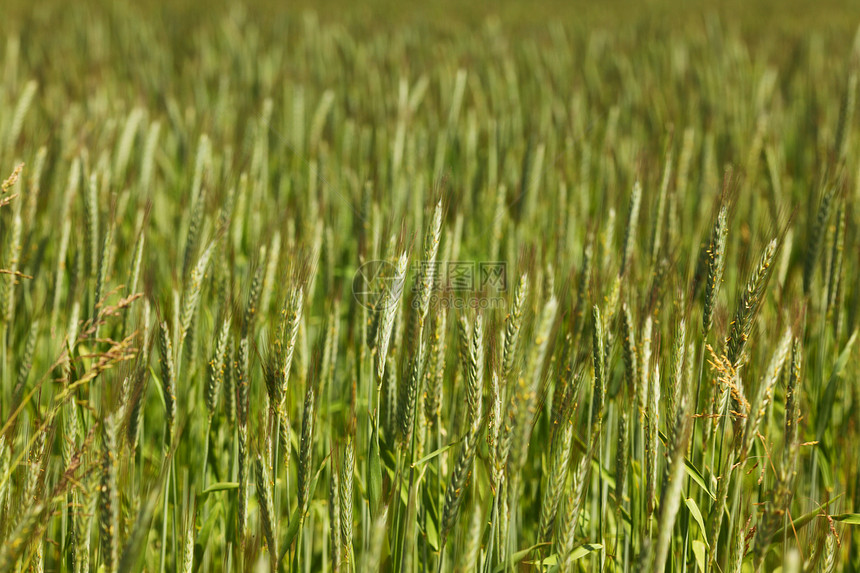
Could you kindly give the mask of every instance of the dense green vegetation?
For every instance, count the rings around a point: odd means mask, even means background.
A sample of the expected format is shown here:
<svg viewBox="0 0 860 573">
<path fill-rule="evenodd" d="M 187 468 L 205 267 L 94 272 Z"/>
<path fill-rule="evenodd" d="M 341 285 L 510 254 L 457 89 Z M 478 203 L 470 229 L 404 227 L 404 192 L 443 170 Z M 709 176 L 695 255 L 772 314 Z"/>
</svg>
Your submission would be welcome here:
<svg viewBox="0 0 860 573">
<path fill-rule="evenodd" d="M 496 19 L 464 6 L 462 20 L 423 7 L 423 21 L 393 8 L 387 29 L 372 11 L 279 14 L 271 5 L 248 9 L 145 2 L 135 9 L 86 1 L 60 12 L 13 1 L 0 32 L 0 416 L 0 571 L 559 571 L 860 571 L 860 386 L 857 360 L 860 169 L 856 110 L 860 49 L 848 7 L 804 20 L 793 1 L 770 22 L 750 25 L 759 8 L 723 3 L 705 18 L 688 8 L 669 23 L 620 6 L 587 10 L 594 28 L 560 10 L 501 5 Z M 655 14 L 669 14 L 673 3 L 654 2 Z"/>
</svg>

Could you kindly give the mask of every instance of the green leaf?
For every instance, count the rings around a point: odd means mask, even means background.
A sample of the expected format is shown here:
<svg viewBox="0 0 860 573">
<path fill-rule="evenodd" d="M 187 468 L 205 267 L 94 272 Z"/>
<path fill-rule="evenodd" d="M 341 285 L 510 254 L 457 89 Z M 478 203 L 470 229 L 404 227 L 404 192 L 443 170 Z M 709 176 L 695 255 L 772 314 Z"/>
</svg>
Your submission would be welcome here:
<svg viewBox="0 0 860 573">
<path fill-rule="evenodd" d="M 439 537 L 437 521 L 435 514 L 431 515 L 429 511 L 427 514 L 428 519 L 426 519 L 424 530 L 427 542 L 434 551 L 439 551 Z"/>
<path fill-rule="evenodd" d="M 370 506 L 371 515 L 375 516 L 377 512 L 382 493 L 382 471 L 379 446 L 378 425 L 377 421 L 371 414 L 372 435 L 370 440 L 370 444 L 368 458 L 368 499 Z"/>
<path fill-rule="evenodd" d="M 393 445 L 383 436 L 379 436 L 379 443 L 380 459 L 384 468 L 389 468 L 393 471 L 396 469 L 397 465 L 396 453 L 395 448 L 399 446 Z"/>
<path fill-rule="evenodd" d="M 297 536 L 301 519 L 301 509 L 297 507 L 295 508 L 290 518 L 289 527 L 285 536 L 284 544 L 283 545 L 284 551 L 289 548 Z"/>
<path fill-rule="evenodd" d="M 824 393 L 818 405 L 816 417 L 816 440 L 821 441 L 828 426 L 832 412 L 832 407 L 836 397 L 837 385 L 838 379 L 841 372 L 850 357 L 852 347 L 857 337 L 858 332 L 856 329 L 837 359 L 832 371 L 831 375 Z"/>
<path fill-rule="evenodd" d="M 558 555 L 555 553 L 543 559 L 536 560 L 523 562 L 528 565 L 541 566 L 546 566 L 550 567 L 558 565 Z"/>
<path fill-rule="evenodd" d="M 705 569 L 705 565 L 706 547 L 704 543 L 698 540 L 692 540 L 692 548 L 700 573 L 704 573 Z"/>
<path fill-rule="evenodd" d="M 833 519 L 842 523 L 849 525 L 860 525 L 860 513 L 843 513 L 836 515 L 832 516 Z"/>
<path fill-rule="evenodd" d="M 198 494 L 199 497 L 205 496 L 211 493 L 230 490 L 234 490 L 239 488 L 239 482 L 218 482 L 209 486 Z"/>
<path fill-rule="evenodd" d="M 699 526 L 702 533 L 703 537 L 706 537 L 706 530 L 701 512 L 696 503 L 694 499 L 690 498 L 686 498 L 685 502 L 693 518 Z M 707 545 L 707 542 L 704 543 Z"/>
<path fill-rule="evenodd" d="M 539 548 L 542 547 L 552 545 L 547 542 L 542 542 L 525 549 L 515 552 L 508 560 L 507 565 L 515 565 L 523 560 L 529 554 Z M 494 573 L 503 573 L 506 567 L 506 564 L 502 563 L 496 568 Z"/>
<path fill-rule="evenodd" d="M 602 465 L 598 463 L 598 461 L 595 457 L 592 461 L 592 467 L 600 472 L 601 479 L 614 491 L 616 489 L 615 478 L 609 471 L 609 470 Z"/>
<path fill-rule="evenodd" d="M 845 494 L 843 493 L 833 498 L 824 504 L 813 510 L 792 521 L 793 530 L 798 530 L 814 519 L 815 517 L 825 515 L 821 512 Z M 778 540 L 780 543 L 784 533 L 784 528 L 781 528 L 774 533 L 772 544 L 777 543 Z"/>
<path fill-rule="evenodd" d="M 139 571 L 143 568 L 142 557 L 145 553 L 146 542 L 153 516 L 158 506 L 158 501 L 161 497 L 170 465 L 173 459 L 173 451 L 170 451 L 166 457 L 162 459 L 162 467 L 156 482 L 143 502 L 134 525 L 124 546 L 118 570 L 123 571 Z"/>
<path fill-rule="evenodd" d="M 594 551 L 599 550 L 603 548 L 603 544 L 584 544 L 576 548 L 575 548 L 571 554 L 571 561 L 577 560 Z"/>
<path fill-rule="evenodd" d="M 76 356 L 82 361 L 83 367 L 82 372 L 86 372 L 90 370 L 92 366 L 92 362 L 93 358 L 92 350 L 85 344 L 82 342 L 77 344 L 75 348 L 76 352 Z"/>
<path fill-rule="evenodd" d="M 152 384 L 155 388 L 161 404 L 162 408 L 166 408 L 166 405 L 164 397 L 162 384 L 160 376 L 151 365 L 149 368 L 150 375 L 155 383 Z"/>
<path fill-rule="evenodd" d="M 220 515 L 222 511 L 222 502 L 218 501 L 208 515 L 195 541 L 194 550 L 194 571 L 198 571 L 203 559 L 203 555 L 209 543 L 209 539 L 215 524 L 220 522 Z"/>
<path fill-rule="evenodd" d="M 297 506 L 290 517 L 289 526 L 281 550 L 281 554 L 278 562 L 279 564 L 279 569 L 282 569 L 284 563 L 286 554 L 298 534 L 299 528 L 301 524 L 301 508 Z"/>
<path fill-rule="evenodd" d="M 320 463 L 320 466 L 312 478 L 308 492 L 308 506 L 313 499 L 317 485 L 320 475 L 326 464 L 328 457 Z"/>
<path fill-rule="evenodd" d="M 423 506 L 425 510 L 425 518 L 423 528 L 428 543 L 435 551 L 439 551 L 439 513 L 438 502 L 432 496 L 430 487 L 423 487 L 422 493 Z"/>
<path fill-rule="evenodd" d="M 459 443 L 459 441 L 457 441 L 449 444 L 440 448 L 418 460 L 411 464 L 413 468 L 417 466 L 433 459 Z"/>
<path fill-rule="evenodd" d="M 834 483 L 831 466 L 827 455 L 826 454 L 824 448 L 815 451 L 818 457 L 818 465 L 822 479 L 822 484 L 827 491 L 832 491 L 834 487 Z"/>
<path fill-rule="evenodd" d="M 285 560 L 286 554 L 298 534 L 304 518 L 301 507 L 297 505 L 290 518 L 289 527 L 285 536 L 278 562 L 278 569 L 282 570 Z M 308 497 L 309 500 L 313 498 L 319 477 L 326 463 L 324 459 L 319 468 L 310 482 Z"/>
<path fill-rule="evenodd" d="M 570 559 L 572 561 L 578 560 L 592 552 L 599 550 L 603 548 L 603 544 L 584 544 L 577 547 L 572 551 Z M 526 564 L 537 565 L 554 566 L 558 564 L 558 554 L 553 554 L 541 560 L 525 562 Z"/>
<path fill-rule="evenodd" d="M 154 513 L 159 506 L 158 501 L 160 497 L 164 480 L 161 478 L 143 502 L 134 525 L 124 546 L 118 570 L 123 571 L 133 571 L 142 569 L 142 561 L 141 557 L 145 551 L 147 535 Z"/>
<path fill-rule="evenodd" d="M 706 484 L 703 476 L 695 466 L 693 466 L 691 462 L 685 458 L 685 468 L 686 472 L 700 488 L 708 494 L 711 499 L 716 500 L 716 496 L 710 490 Z"/>
</svg>

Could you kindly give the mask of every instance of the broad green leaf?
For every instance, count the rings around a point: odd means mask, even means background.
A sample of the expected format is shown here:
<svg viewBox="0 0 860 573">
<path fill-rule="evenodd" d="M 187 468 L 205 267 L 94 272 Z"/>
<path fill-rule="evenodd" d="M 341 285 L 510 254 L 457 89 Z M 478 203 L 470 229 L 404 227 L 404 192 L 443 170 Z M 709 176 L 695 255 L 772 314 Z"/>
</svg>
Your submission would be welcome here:
<svg viewBox="0 0 860 573">
<path fill-rule="evenodd" d="M 412 463 L 412 468 L 433 459 L 459 443 L 459 441 L 456 441 L 449 444 L 440 448 L 418 460 Z"/>
<path fill-rule="evenodd" d="M 833 519 L 842 523 L 849 525 L 860 525 L 860 513 L 843 513 L 836 515 L 832 516 Z"/>
<path fill-rule="evenodd" d="M 700 573 L 704 573 L 705 569 L 706 553 L 706 548 L 705 544 L 701 541 L 697 540 L 692 540 L 692 548 L 696 561 Z"/>
<path fill-rule="evenodd" d="M 426 541 L 434 551 L 439 551 L 439 535 L 438 531 L 437 518 L 435 514 L 428 511 L 426 514 L 427 519 L 425 521 L 424 528 L 424 532 L 426 536 Z"/>
<path fill-rule="evenodd" d="M 281 554 L 279 560 L 279 570 L 283 570 L 283 566 L 285 561 L 285 557 L 293 542 L 298 534 L 301 523 L 301 508 L 297 506 L 290 517 L 289 523 L 289 527 L 285 536 L 281 550 Z"/>
<path fill-rule="evenodd" d="M 507 565 L 514 565 L 522 561 L 532 552 L 541 547 L 547 546 L 552 544 L 546 542 L 542 542 L 525 549 L 515 552 L 509 559 Z M 507 564 L 501 564 L 495 569 L 495 573 L 503 573 Z"/>
<path fill-rule="evenodd" d="M 850 356 L 853 345 L 857 337 L 858 332 L 856 329 L 837 359 L 832 371 L 824 393 L 822 396 L 817 408 L 816 421 L 816 440 L 821 441 L 828 426 L 832 412 L 833 403 L 835 402 L 837 387 L 839 376 Z"/>
<path fill-rule="evenodd" d="M 146 541 L 153 517 L 159 506 L 158 502 L 161 498 L 169 468 L 173 457 L 173 450 L 162 461 L 162 469 L 156 482 L 150 491 L 139 511 L 137 518 L 124 547 L 119 565 L 118 571 L 140 571 L 143 567 Z"/>
<path fill-rule="evenodd" d="M 716 500 L 716 497 L 707 486 L 703 476 L 692 464 L 689 460 L 685 459 L 685 468 L 686 472 L 700 488 L 708 494 L 711 499 Z"/>
<path fill-rule="evenodd" d="M 285 536 L 283 545 L 281 549 L 281 554 L 278 563 L 280 569 L 282 569 L 285 560 L 284 557 L 298 534 L 304 518 L 301 507 L 297 506 L 290 517 L 289 527 Z M 312 499 L 314 495 L 319 477 L 326 463 L 324 459 L 319 468 L 310 482 L 308 497 Z"/>
<path fill-rule="evenodd" d="M 592 459 L 592 466 L 600 472 L 600 475 L 603 481 L 605 481 L 612 490 L 615 490 L 615 479 L 608 469 L 598 463 L 597 459 Z"/>
<path fill-rule="evenodd" d="M 592 458 L 592 468 L 598 468 L 602 479 L 608 483 L 611 489 L 615 490 L 615 479 L 612 471 L 605 466 L 599 465 L 597 458 Z M 584 450 L 586 450 L 588 446 L 582 439 L 575 437 L 575 443 Z M 547 461 L 542 457 L 542 461 L 545 468 Z M 636 464 L 635 460 L 631 463 Z"/>
<path fill-rule="evenodd" d="M 239 482 L 219 482 L 213 484 L 209 486 L 198 494 L 200 497 L 205 496 L 211 493 L 222 491 L 233 490 L 239 488 Z"/>
<path fill-rule="evenodd" d="M 424 520 L 423 527 L 428 544 L 437 552 L 439 548 L 439 501 L 436 496 L 431 487 L 421 487 L 425 519 Z"/>
<path fill-rule="evenodd" d="M 162 408 L 166 408 L 166 405 L 164 397 L 162 384 L 160 376 L 155 370 L 152 366 L 149 367 L 150 375 L 155 383 L 150 385 L 155 387 L 157 396 L 158 395 Z"/>
<path fill-rule="evenodd" d="M 572 551 L 570 559 L 574 561 L 578 560 L 592 552 L 597 551 L 603 548 L 603 544 L 584 544 L 577 547 Z M 541 560 L 524 562 L 527 564 L 534 565 L 554 566 L 558 564 L 558 555 L 554 553 L 546 558 Z"/>
<path fill-rule="evenodd" d="M 574 550 L 571 554 L 571 561 L 577 560 L 592 552 L 599 550 L 603 548 L 603 544 L 584 544 L 574 549 Z"/>
<path fill-rule="evenodd" d="M 553 566 L 558 565 L 558 555 L 555 553 L 543 559 L 528 561 L 523 562 L 528 565 L 541 566 Z"/>
<path fill-rule="evenodd" d="M 159 483 L 152 489 L 139 510 L 137 518 L 123 549 L 118 571 L 130 571 L 139 570 L 142 566 L 142 557 L 145 552 L 147 534 L 150 528 L 153 516 L 159 505 L 158 501 L 161 495 L 164 480 L 159 478 Z"/>
<path fill-rule="evenodd" d="M 397 465 L 396 453 L 395 448 L 399 446 L 393 446 L 387 441 L 384 436 L 378 436 L 379 442 L 380 459 L 383 467 L 391 468 L 393 472 Z"/>
<path fill-rule="evenodd" d="M 686 498 L 685 502 L 693 518 L 699 526 L 704 538 L 706 535 L 706 530 L 703 518 L 700 510 L 694 499 L 690 498 Z M 707 542 L 704 543 L 709 547 Z"/>
<path fill-rule="evenodd" d="M 393 466 L 383 462 L 382 467 L 389 479 L 389 483 L 390 483 L 399 490 L 401 502 L 404 506 L 409 506 L 408 499 L 408 486 L 398 487 L 396 484 L 396 470 Z M 392 495 L 390 491 L 388 495 Z"/>
<path fill-rule="evenodd" d="M 380 456 L 379 446 L 378 425 L 377 420 L 371 417 L 372 433 L 370 440 L 370 444 L 368 458 L 368 499 L 370 506 L 371 515 L 375 516 L 378 508 L 382 493 L 382 470 Z"/>
<path fill-rule="evenodd" d="M 194 550 L 194 565 L 193 570 L 198 571 L 203 560 L 204 553 L 209 543 L 209 539 L 215 524 L 221 522 L 222 502 L 219 500 L 214 506 L 207 517 L 195 541 Z"/>
<path fill-rule="evenodd" d="M 843 496 L 845 494 L 840 494 L 824 504 L 792 521 L 792 523 L 789 527 L 793 527 L 794 530 L 798 530 L 803 527 L 818 516 L 823 516 L 823 510 Z M 780 528 L 773 536 L 772 544 L 774 543 L 781 542 L 785 528 Z"/>
<path fill-rule="evenodd" d="M 83 367 L 82 372 L 86 372 L 90 370 L 92 366 L 93 355 L 91 349 L 86 344 L 81 342 L 77 344 L 75 348 L 76 352 L 76 356 L 82 361 Z"/>
<path fill-rule="evenodd" d="M 197 537 L 197 541 L 205 548 L 207 546 L 209 537 L 215 524 L 220 522 L 220 515 L 223 510 L 223 503 L 219 500 L 210 511 Z"/>
<path fill-rule="evenodd" d="M 825 490 L 832 491 L 834 487 L 834 483 L 831 465 L 827 455 L 823 448 L 819 448 L 815 453 L 818 457 L 818 465 L 822 479 L 822 484 Z"/>
<path fill-rule="evenodd" d="M 320 466 L 311 480 L 310 485 L 308 492 L 308 499 L 313 500 L 318 481 L 322 471 L 326 465 L 327 457 L 320 464 Z"/>
</svg>

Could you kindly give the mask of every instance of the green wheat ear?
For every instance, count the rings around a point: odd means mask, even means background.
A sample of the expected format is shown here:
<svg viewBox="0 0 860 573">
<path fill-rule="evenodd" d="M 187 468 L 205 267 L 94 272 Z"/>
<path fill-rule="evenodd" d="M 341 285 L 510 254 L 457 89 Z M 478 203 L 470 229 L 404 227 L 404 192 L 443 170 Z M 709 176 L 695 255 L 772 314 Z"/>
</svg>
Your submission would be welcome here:
<svg viewBox="0 0 860 573">
<path fill-rule="evenodd" d="M 857 419 L 858 241 L 857 91 L 860 80 L 860 32 L 844 51 L 854 2 L 804 20 L 809 38 L 786 32 L 786 10 L 773 10 L 762 28 L 740 4 L 702 39 L 680 27 L 688 16 L 631 26 L 640 12 L 609 7 L 612 29 L 566 24 L 568 7 L 535 4 L 469 28 L 455 25 L 470 10 L 449 5 L 442 22 L 409 23 L 399 12 L 334 5 L 337 14 L 268 17 L 266 11 L 123 3 L 65 3 L 61 26 L 45 26 L 42 3 L 6 0 L 0 30 L 3 41 L 0 127 L 0 572 L 234 571 L 459 573 L 671 571 L 825 573 L 857 570 Z M 355 269 L 383 266 L 368 308 Z"/>
<path fill-rule="evenodd" d="M 101 474 L 99 485 L 98 505 L 99 509 L 99 533 L 105 566 L 107 571 L 115 571 L 119 563 L 120 531 L 119 523 L 120 507 L 117 478 L 117 470 L 118 456 L 117 441 L 118 421 L 112 415 L 104 419 L 102 438 L 102 447 L 100 468 Z"/>
<path fill-rule="evenodd" d="M 344 549 L 344 560 L 349 568 L 353 568 L 355 561 L 353 543 L 353 505 L 354 501 L 353 484 L 353 478 L 355 471 L 355 452 L 352 437 L 348 436 L 346 442 L 342 459 L 341 474 L 340 500 L 341 536 Z"/>
<path fill-rule="evenodd" d="M 331 547 L 332 570 L 336 572 L 340 570 L 342 553 L 341 548 L 341 528 L 340 486 L 338 472 L 332 467 L 330 474 L 328 509 L 329 517 L 329 540 Z"/>
<path fill-rule="evenodd" d="M 525 308 L 526 298 L 528 294 L 528 274 L 522 274 L 519 279 L 515 291 L 512 308 L 505 320 L 505 329 L 502 368 L 502 382 L 507 383 L 514 369 L 514 364 L 516 357 L 520 332 L 522 325 Z"/>
<path fill-rule="evenodd" d="M 632 316 L 627 303 L 623 303 L 621 317 L 621 328 L 623 355 L 623 360 L 625 368 L 625 377 L 628 392 L 633 391 L 637 388 L 639 381 L 639 376 L 638 372 L 639 368 L 638 362 L 639 354 L 637 349 Z"/>
<path fill-rule="evenodd" d="M 159 325 L 159 344 L 161 359 L 161 376 L 162 388 L 165 404 L 165 444 L 169 447 L 172 443 L 176 411 L 174 353 L 168 326 L 165 321 L 161 321 Z"/>
<path fill-rule="evenodd" d="M 809 234 L 803 269 L 803 292 L 805 296 L 810 293 L 815 270 L 818 266 L 818 260 L 830 214 L 831 207 L 836 191 L 836 187 L 831 187 L 824 194 L 821 200 L 815 220 L 812 223 Z"/>
<path fill-rule="evenodd" d="M 375 347 L 377 351 L 376 366 L 377 380 L 381 381 L 385 373 L 386 363 L 395 318 L 399 305 L 405 282 L 408 258 L 405 252 L 400 255 L 395 266 L 389 290 L 385 294 L 384 303 L 379 312 L 381 317 Z"/>
<path fill-rule="evenodd" d="M 183 573 L 192 573 L 194 561 L 195 529 L 194 519 L 192 515 L 186 527 L 185 542 L 183 552 L 183 560 L 182 569 Z"/>
<path fill-rule="evenodd" d="M 227 352 L 230 340 L 230 336 L 231 318 L 228 316 L 223 322 L 215 344 L 213 354 L 208 366 L 208 375 L 205 398 L 208 414 L 211 419 L 216 413 L 217 402 L 221 388 L 225 378 L 225 373 L 229 367 L 226 360 Z"/>
<path fill-rule="evenodd" d="M 298 484 L 298 506 L 304 514 L 307 510 L 309 499 L 310 478 L 312 470 L 313 445 L 316 413 L 315 394 L 313 386 L 309 384 L 306 391 L 302 415 L 302 430 L 299 445 L 299 455 L 297 468 Z"/>
<path fill-rule="evenodd" d="M 259 502 L 260 514 L 260 520 L 265 539 L 269 549 L 273 563 L 273 571 L 276 568 L 278 552 L 276 532 L 275 516 L 273 502 L 272 487 L 266 462 L 258 455 L 255 461 L 255 477 L 256 489 Z"/>
<path fill-rule="evenodd" d="M 573 436 L 574 425 L 568 416 L 563 416 L 560 422 L 561 426 L 556 432 L 551 449 L 551 464 L 545 482 L 539 523 L 540 539 L 546 541 L 551 541 L 556 516 L 562 497 L 564 486 L 566 482 L 570 458 L 570 452 Z"/>
<path fill-rule="evenodd" d="M 743 352 L 753 325 L 753 321 L 760 309 L 766 285 L 770 276 L 773 261 L 778 243 L 773 239 L 766 247 L 759 260 L 742 294 L 730 328 L 730 332 L 726 342 L 727 349 L 726 354 L 732 366 L 738 366 L 743 357 Z"/>
<path fill-rule="evenodd" d="M 458 455 L 449 480 L 445 495 L 445 500 L 442 513 L 440 533 L 441 539 L 441 546 L 444 547 L 450 533 L 458 518 L 465 488 L 471 473 L 476 450 L 476 435 L 470 428 L 462 438 Z"/>
<path fill-rule="evenodd" d="M 712 326 L 713 316 L 725 266 L 725 255 L 727 232 L 727 207 L 722 205 L 714 225 L 707 253 L 707 277 L 705 287 L 705 294 L 703 316 L 703 333 L 706 338 Z"/>
<path fill-rule="evenodd" d="M 468 349 L 467 368 L 467 385 L 468 421 L 475 430 L 481 421 L 483 410 L 484 348 L 483 317 L 479 313 L 475 319 L 474 328 Z"/>
<path fill-rule="evenodd" d="M 447 311 L 442 309 L 439 314 L 432 319 L 432 335 L 429 343 L 428 358 L 430 362 L 425 370 L 427 379 L 425 385 L 426 390 L 424 400 L 425 418 L 429 426 L 434 426 L 439 423 L 440 409 L 442 404 L 445 369 L 445 359 L 446 341 Z"/>
<path fill-rule="evenodd" d="M 621 262 L 620 266 L 619 275 L 624 275 L 632 262 L 632 258 L 638 223 L 642 193 L 642 189 L 638 180 L 634 184 L 629 207 Z"/>
<path fill-rule="evenodd" d="M 404 447 L 409 443 L 412 437 L 418 403 L 418 397 L 423 391 L 422 383 L 426 356 L 426 345 L 423 340 L 423 335 L 419 333 L 414 355 L 410 357 L 406 380 L 403 389 L 405 390 L 399 398 L 398 406 L 400 435 L 402 436 Z"/>
</svg>

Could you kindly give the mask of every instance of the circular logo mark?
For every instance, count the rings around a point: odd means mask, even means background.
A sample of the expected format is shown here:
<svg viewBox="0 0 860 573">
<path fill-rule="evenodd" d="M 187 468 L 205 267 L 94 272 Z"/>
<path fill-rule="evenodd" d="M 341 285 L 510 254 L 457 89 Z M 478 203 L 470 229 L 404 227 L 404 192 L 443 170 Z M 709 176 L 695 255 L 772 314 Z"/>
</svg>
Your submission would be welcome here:
<svg viewBox="0 0 860 573">
<path fill-rule="evenodd" d="M 395 267 L 391 262 L 380 260 L 372 260 L 364 263 L 357 269 L 353 277 L 352 288 L 353 297 L 359 305 L 368 310 L 377 310 L 383 308 L 387 301 L 386 294 L 390 290 L 395 274 Z"/>
</svg>

